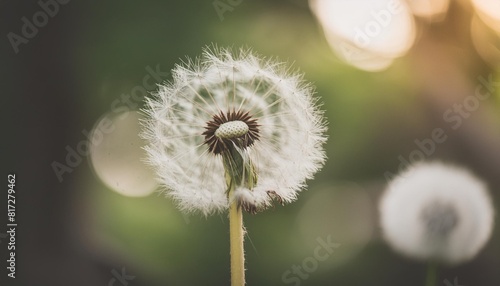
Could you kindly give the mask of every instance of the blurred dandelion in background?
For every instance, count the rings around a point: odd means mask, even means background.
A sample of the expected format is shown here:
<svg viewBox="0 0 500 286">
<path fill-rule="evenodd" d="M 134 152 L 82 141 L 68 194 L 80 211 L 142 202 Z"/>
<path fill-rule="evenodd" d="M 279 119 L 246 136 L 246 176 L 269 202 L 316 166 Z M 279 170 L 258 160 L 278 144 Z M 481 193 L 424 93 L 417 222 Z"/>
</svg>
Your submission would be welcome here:
<svg viewBox="0 0 500 286">
<path fill-rule="evenodd" d="M 384 236 L 390 246 L 402 254 L 419 259 L 450 264 L 456 264 L 472 259 L 484 246 L 489 239 L 493 229 L 493 207 L 485 184 L 474 176 L 464 169 L 436 162 L 417 164 L 402 173 L 391 181 L 380 203 L 381 224 Z"/>
</svg>

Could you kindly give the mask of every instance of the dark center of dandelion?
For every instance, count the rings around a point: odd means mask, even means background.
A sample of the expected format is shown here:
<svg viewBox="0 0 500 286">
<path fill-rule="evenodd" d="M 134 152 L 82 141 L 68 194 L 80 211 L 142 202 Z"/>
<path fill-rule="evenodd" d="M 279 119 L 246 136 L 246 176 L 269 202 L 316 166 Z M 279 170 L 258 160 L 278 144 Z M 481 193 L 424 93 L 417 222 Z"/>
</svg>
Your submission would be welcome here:
<svg viewBox="0 0 500 286">
<path fill-rule="evenodd" d="M 439 202 L 435 202 L 427 206 L 422 210 L 421 217 L 425 225 L 428 234 L 433 237 L 440 238 L 445 238 L 454 230 L 457 225 L 459 221 L 457 212 L 453 206 Z"/>
<path fill-rule="evenodd" d="M 211 121 L 206 122 L 205 131 L 201 134 L 205 136 L 205 141 L 204 143 L 208 145 L 210 151 L 215 154 L 219 154 L 230 149 L 233 145 L 233 144 L 240 148 L 245 148 L 251 146 L 255 141 L 259 139 L 259 126 L 257 123 L 257 119 L 254 119 L 248 112 L 232 110 L 226 113 L 221 112 L 213 116 Z"/>
</svg>

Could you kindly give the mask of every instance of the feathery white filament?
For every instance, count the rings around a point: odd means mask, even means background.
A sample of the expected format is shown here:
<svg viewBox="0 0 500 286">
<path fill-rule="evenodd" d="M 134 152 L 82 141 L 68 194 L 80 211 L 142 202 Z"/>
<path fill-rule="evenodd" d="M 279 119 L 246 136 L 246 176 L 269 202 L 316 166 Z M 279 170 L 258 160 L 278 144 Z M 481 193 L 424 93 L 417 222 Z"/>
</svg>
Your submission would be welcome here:
<svg viewBox="0 0 500 286">
<path fill-rule="evenodd" d="M 380 203 L 381 224 L 385 238 L 394 249 L 402 253 L 416 258 L 438 260 L 449 263 L 459 263 L 473 258 L 489 239 L 493 226 L 493 208 L 484 183 L 463 169 L 435 162 L 417 164 L 401 174 L 390 183 Z"/>
<path fill-rule="evenodd" d="M 149 99 L 145 111 L 149 118 L 144 124 L 146 130 L 143 135 L 151 143 L 146 147 L 149 163 L 155 167 L 160 181 L 165 187 L 167 194 L 176 200 L 181 209 L 187 211 L 201 211 L 204 215 L 228 209 L 227 187 L 221 157 L 213 154 L 205 142 L 206 138 L 202 135 L 208 122 L 214 119 L 214 115 L 232 112 L 247 112 L 258 125 L 258 139 L 242 151 L 241 158 L 249 158 L 253 164 L 258 178 L 257 183 L 251 190 L 240 186 L 235 193 L 235 199 L 262 209 L 271 205 L 273 198 L 279 197 L 281 202 L 287 203 L 295 200 L 298 192 L 305 187 L 305 181 L 320 169 L 325 160 L 325 153 L 322 146 L 326 139 L 324 134 L 326 129 L 322 112 L 317 108 L 311 87 L 302 81 L 302 75 L 290 74 L 284 65 L 268 60 L 262 60 L 247 50 L 241 50 L 234 56 L 229 49 L 205 49 L 201 58 L 177 66 L 172 70 L 173 81 L 161 86 L 154 98 Z M 251 133 L 253 129 L 234 121 L 219 125 L 216 136 L 228 139 Z"/>
</svg>

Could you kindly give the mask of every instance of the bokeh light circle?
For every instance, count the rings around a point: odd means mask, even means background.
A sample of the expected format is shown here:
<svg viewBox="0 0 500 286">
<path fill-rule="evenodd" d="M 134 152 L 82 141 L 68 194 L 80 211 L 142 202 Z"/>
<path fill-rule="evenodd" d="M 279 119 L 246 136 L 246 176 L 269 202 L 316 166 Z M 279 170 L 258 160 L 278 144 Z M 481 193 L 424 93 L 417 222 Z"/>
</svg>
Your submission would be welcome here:
<svg viewBox="0 0 500 286">
<path fill-rule="evenodd" d="M 111 189 L 125 196 L 138 197 L 146 196 L 153 193 L 157 186 L 153 171 L 144 163 L 145 151 L 141 148 L 146 144 L 139 136 L 141 128 L 140 123 L 141 114 L 135 111 L 130 111 L 118 115 L 110 113 L 102 117 L 95 126 L 91 134 L 90 154 L 91 164 L 96 175 Z"/>
<path fill-rule="evenodd" d="M 347 183 L 342 185 L 319 188 L 314 190 L 315 194 L 302 208 L 297 219 L 298 231 L 305 244 L 311 247 L 317 244 L 318 239 L 326 240 L 330 236 L 330 240 L 340 244 L 338 251 L 328 259 L 330 265 L 335 265 L 342 264 L 360 251 L 372 239 L 375 228 L 375 221 L 374 216 L 375 210 L 374 206 L 365 190 L 357 184 L 353 183 Z"/>
<path fill-rule="evenodd" d="M 391 64 L 393 59 L 404 55 L 413 44 L 416 36 L 416 29 L 413 16 L 405 2 L 398 0 L 365 0 L 354 1 L 340 0 L 336 1 L 326 0 L 310 0 L 310 6 L 322 27 L 328 42 L 332 48 L 343 60 L 352 65 L 365 70 L 374 71 L 385 69 Z"/>
</svg>

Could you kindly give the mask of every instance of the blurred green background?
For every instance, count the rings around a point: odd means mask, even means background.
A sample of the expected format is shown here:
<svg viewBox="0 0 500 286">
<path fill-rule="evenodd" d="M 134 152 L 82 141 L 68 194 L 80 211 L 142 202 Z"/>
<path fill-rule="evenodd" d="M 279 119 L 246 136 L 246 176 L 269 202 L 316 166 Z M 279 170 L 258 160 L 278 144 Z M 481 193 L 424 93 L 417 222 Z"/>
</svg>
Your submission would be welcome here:
<svg viewBox="0 0 500 286">
<path fill-rule="evenodd" d="M 448 137 L 444 143 L 436 144 L 435 152 L 424 156 L 426 160 L 438 159 L 461 164 L 471 169 L 488 183 L 497 211 L 500 197 L 500 85 L 493 85 L 492 95 L 464 117 L 461 126 L 456 129 L 442 117 L 445 112 L 474 94 L 482 76 L 499 83 L 500 33 L 469 0 L 451 1 L 440 13 L 425 15 L 406 15 L 414 23 L 407 50 L 395 55 L 393 63 L 373 71 L 357 67 L 328 44 L 322 25 L 305 0 L 245 1 L 72 1 L 58 5 L 59 9 L 33 37 L 13 48 L 9 33 L 22 35 L 23 17 L 31 21 L 42 6 L 36 1 L 1 1 L 2 24 L 1 69 L 4 173 L 18 173 L 18 278 L 9 285 L 229 285 L 229 244 L 228 221 L 225 213 L 208 217 L 182 215 L 172 202 L 156 194 L 151 173 L 141 165 L 135 117 L 117 118 L 119 111 L 134 111 L 142 107 L 143 90 L 154 91 L 153 84 L 170 79 L 170 70 L 187 56 L 196 58 L 206 45 L 250 47 L 259 54 L 291 63 L 305 74 L 305 79 L 314 84 L 329 123 L 326 165 L 295 203 L 270 209 L 257 215 L 244 215 L 247 232 L 246 243 L 247 285 L 295 285 L 282 278 L 285 273 L 314 255 L 319 239 L 336 241 L 339 247 L 300 281 L 300 285 L 423 285 L 426 265 L 400 256 L 389 248 L 381 238 L 378 224 L 377 204 L 389 173 L 395 174 L 420 149 L 414 141 L 430 138 L 432 130 L 442 127 Z M 491 240 L 475 259 L 459 266 L 442 268 L 439 273 L 440 286 L 457 277 L 461 285 L 500 285 L 500 231 L 497 225 Z M 104 139 L 98 155 L 83 156 L 58 178 L 54 169 L 54 162 L 67 164 L 70 149 L 75 150 L 103 117 L 121 122 L 112 139 Z M 115 277 L 123 271 L 134 278 L 121 283 Z M 358 11 L 340 11 L 347 16 Z"/>
</svg>

